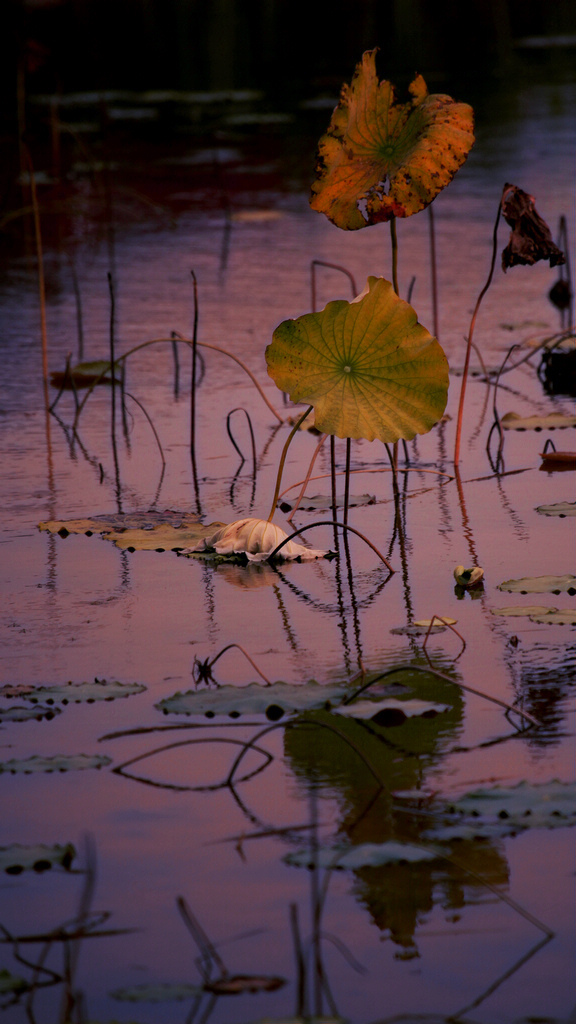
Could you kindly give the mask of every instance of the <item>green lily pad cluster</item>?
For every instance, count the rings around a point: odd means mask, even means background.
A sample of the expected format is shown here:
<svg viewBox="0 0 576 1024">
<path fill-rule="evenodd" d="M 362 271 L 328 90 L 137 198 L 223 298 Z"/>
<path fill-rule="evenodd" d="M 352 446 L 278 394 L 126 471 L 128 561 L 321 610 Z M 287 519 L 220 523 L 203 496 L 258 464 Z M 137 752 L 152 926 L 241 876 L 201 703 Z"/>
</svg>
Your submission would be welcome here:
<svg viewBox="0 0 576 1024">
<path fill-rule="evenodd" d="M 496 786 L 490 789 L 480 789 L 472 791 L 450 804 L 438 816 L 436 823 L 426 831 L 426 839 L 444 841 L 488 837 L 502 837 L 535 828 L 550 829 L 576 826 L 576 783 L 564 783 L 556 780 L 543 784 L 532 784 L 524 781 L 510 788 Z"/>
</svg>

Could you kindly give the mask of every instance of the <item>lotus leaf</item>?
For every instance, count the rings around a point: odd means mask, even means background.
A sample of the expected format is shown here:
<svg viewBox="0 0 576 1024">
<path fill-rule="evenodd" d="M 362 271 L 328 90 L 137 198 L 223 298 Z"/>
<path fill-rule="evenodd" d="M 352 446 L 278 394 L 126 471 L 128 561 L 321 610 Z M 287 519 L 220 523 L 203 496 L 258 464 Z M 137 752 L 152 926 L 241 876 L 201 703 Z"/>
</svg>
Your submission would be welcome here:
<svg viewBox="0 0 576 1024">
<path fill-rule="evenodd" d="M 37 705 L 32 707 L 16 706 L 0 709 L 0 723 L 15 722 L 19 722 L 31 720 L 40 720 L 44 718 L 50 721 L 56 715 L 61 713 L 59 708 L 39 706 Z"/>
<path fill-rule="evenodd" d="M 400 715 L 404 718 L 419 717 L 433 717 L 450 709 L 448 705 L 444 705 L 417 699 L 400 700 L 391 698 L 378 701 L 372 700 L 358 700 L 333 708 L 334 712 L 349 717 L 366 720 L 371 719 L 379 720 Z"/>
<path fill-rule="evenodd" d="M 504 581 L 501 585 L 497 585 L 499 590 L 515 593 L 551 593 L 558 594 L 562 592 L 566 592 L 572 595 L 576 594 L 576 576 L 569 574 L 559 576 L 548 575 L 536 577 L 529 577 Z"/>
<path fill-rule="evenodd" d="M 12 974 L 5 968 L 0 971 L 0 995 L 5 995 L 12 994 L 14 995 L 28 991 L 30 986 L 25 980 Z"/>
<path fill-rule="evenodd" d="M 207 981 L 203 984 L 203 989 L 216 995 L 235 995 L 247 992 L 252 993 L 263 991 L 274 991 L 286 984 L 285 979 L 277 976 L 251 975 L 225 975 L 221 977 Z"/>
<path fill-rule="evenodd" d="M 305 496 L 298 504 L 298 510 L 303 511 L 331 510 L 333 503 L 331 495 L 315 495 L 310 497 Z M 365 494 L 360 495 L 349 495 L 348 508 L 377 504 L 375 495 Z M 283 497 L 279 503 L 279 508 L 284 512 L 290 511 L 297 505 L 297 499 L 290 500 Z M 344 506 L 345 500 L 344 495 L 338 495 L 336 498 L 336 507 L 340 508 Z"/>
<path fill-rule="evenodd" d="M 320 685 L 313 680 L 299 686 L 278 681 L 269 686 L 253 683 L 242 687 L 222 686 L 214 690 L 193 690 L 176 694 L 159 702 L 155 707 L 166 714 L 170 713 L 213 716 L 217 715 L 265 714 L 270 718 L 280 718 L 285 713 L 310 709 L 329 707 L 341 701 L 349 691 L 341 684 Z"/>
<path fill-rule="evenodd" d="M 448 386 L 448 364 L 441 346 L 418 321 L 413 308 L 397 296 L 391 283 L 383 278 L 369 277 L 367 292 L 358 300 L 349 303 L 343 300 L 330 302 L 321 312 L 306 314 L 294 320 L 286 320 L 277 327 L 266 353 L 269 374 L 281 390 L 288 393 L 293 402 L 314 405 L 318 430 L 344 438 L 361 438 L 393 442 L 427 432 L 439 421 L 446 406 Z"/>
<path fill-rule="evenodd" d="M 188 556 L 213 551 L 219 555 L 244 556 L 249 562 L 261 562 L 267 560 L 278 545 L 288 537 L 287 533 L 270 521 L 254 518 L 244 518 L 226 526 L 221 526 L 198 542 L 197 546 L 184 549 L 180 554 Z M 290 540 L 275 556 L 278 560 L 293 561 L 309 561 L 331 556 L 329 551 L 308 548 Z"/>
<path fill-rule="evenodd" d="M 532 429 L 538 431 L 546 429 L 559 429 L 571 427 L 576 427 L 576 415 L 572 415 L 557 413 L 550 413 L 546 415 L 536 415 L 523 417 L 514 412 L 508 412 L 500 418 L 501 426 L 505 429 L 522 431 Z"/>
<path fill-rule="evenodd" d="M 92 703 L 98 701 L 110 701 L 146 691 L 144 684 L 132 683 L 126 684 L 95 678 L 93 682 L 69 683 L 51 686 L 35 686 L 24 684 L 0 686 L 0 698 L 15 698 L 26 699 L 33 704 L 43 699 L 47 704 L 60 703 L 66 705 L 70 703 Z"/>
<path fill-rule="evenodd" d="M 540 624 L 572 625 L 576 625 L 576 610 L 566 609 L 559 610 L 557 609 L 550 609 L 545 612 L 534 613 L 530 617 L 530 621 Z"/>
<path fill-rule="evenodd" d="M 13 759 L 6 762 L 0 762 L 0 773 L 22 774 L 62 772 L 104 767 L 111 763 L 111 758 L 103 755 L 80 755 L 58 755 L 51 757 L 45 757 L 36 755 L 23 759 Z"/>
<path fill-rule="evenodd" d="M 181 1001 L 195 997 L 201 994 L 203 990 L 201 985 L 195 985 L 184 983 L 162 983 L 160 984 L 144 984 L 120 988 L 110 993 L 111 997 L 119 1001 L 128 1002 L 144 1002 L 157 1003 L 171 1001 Z"/>
<path fill-rule="evenodd" d="M 375 867 L 435 860 L 437 856 L 435 852 L 419 847 L 395 841 L 390 841 L 379 844 L 365 843 L 351 847 L 339 846 L 319 849 L 314 856 L 308 848 L 289 853 L 283 858 L 284 862 L 293 866 L 310 868 L 315 865 L 325 868 L 334 867 L 340 869 L 357 869 L 367 867 Z"/>
<path fill-rule="evenodd" d="M 150 511 L 145 513 L 121 514 L 66 521 L 49 521 L 38 524 L 39 529 L 65 537 L 72 533 L 91 535 L 95 533 L 101 534 L 105 540 L 111 540 L 119 549 L 131 551 L 140 550 L 177 551 L 199 541 L 203 537 L 213 532 L 215 528 L 223 524 L 217 523 L 205 525 L 200 523 L 197 515 L 177 512 L 169 510 L 165 512 Z"/>
<path fill-rule="evenodd" d="M 517 617 L 537 615 L 546 613 L 558 610 L 547 606 L 532 606 L 526 605 L 524 606 L 510 606 L 490 609 L 492 614 L 510 617 Z"/>
<path fill-rule="evenodd" d="M 536 511 L 541 514 L 548 516 L 556 516 L 561 518 L 566 517 L 572 517 L 576 516 L 576 502 L 561 502 L 548 505 L 543 505 L 536 507 Z"/>
<path fill-rule="evenodd" d="M 444 623 L 446 625 L 453 625 L 457 624 L 457 620 L 445 615 L 441 616 L 436 616 L 432 619 L 427 619 L 417 620 L 412 624 L 417 627 L 426 627 L 430 626 L 432 622 L 438 622 L 439 619 L 442 619 L 440 624 Z"/>
<path fill-rule="evenodd" d="M 319 139 L 315 180 L 312 186 L 311 207 L 323 213 L 340 228 L 354 230 L 396 217 L 407 217 L 425 208 L 451 180 L 466 158 L 474 142 L 472 108 L 443 94 L 429 95 L 424 79 L 419 74 L 409 86 L 410 100 L 405 103 L 398 102 L 393 84 L 385 80 L 378 82 L 375 65 L 376 49 L 365 52 L 355 71 L 351 85 L 343 84 L 339 103 L 334 111 L 327 132 Z"/>
<path fill-rule="evenodd" d="M 94 361 L 80 363 L 73 367 L 68 367 L 63 371 L 56 371 L 51 373 L 50 380 L 52 386 L 68 390 L 77 390 L 87 388 L 93 385 L 106 384 L 112 384 L 112 377 L 110 373 L 111 365 L 110 361 Z M 118 378 L 113 383 L 119 383 Z"/>
<path fill-rule="evenodd" d="M 7 847 L 0 847 L 0 870 L 12 875 L 19 874 L 26 870 L 32 870 L 38 873 L 48 870 L 57 865 L 69 870 L 76 853 L 73 844 L 47 846 L 47 845 L 24 846 L 19 844 L 14 844 Z"/>
<path fill-rule="evenodd" d="M 447 840 L 480 836 L 509 835 L 532 828 L 549 828 L 576 826 L 576 783 L 563 783 L 557 780 L 543 784 L 532 784 L 522 781 L 516 787 L 506 788 L 497 786 L 491 789 L 480 789 L 469 793 L 448 806 L 447 811 L 452 820 L 440 822 L 426 832 L 427 838 Z"/>
</svg>

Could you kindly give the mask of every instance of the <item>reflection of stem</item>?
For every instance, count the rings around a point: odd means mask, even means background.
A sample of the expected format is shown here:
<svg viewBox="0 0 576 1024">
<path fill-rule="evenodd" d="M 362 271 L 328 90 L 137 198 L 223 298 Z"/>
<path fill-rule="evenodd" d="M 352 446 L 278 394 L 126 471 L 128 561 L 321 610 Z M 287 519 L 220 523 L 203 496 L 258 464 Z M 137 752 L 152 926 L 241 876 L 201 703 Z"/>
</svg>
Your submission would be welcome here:
<svg viewBox="0 0 576 1024">
<path fill-rule="evenodd" d="M 548 934 L 545 938 L 536 944 L 528 953 L 523 956 L 510 968 L 494 982 L 479 996 L 471 1003 L 451 1016 L 446 1020 L 457 1022 L 464 1014 L 480 1005 L 483 1002 L 503 983 L 511 977 L 541 949 L 550 942 L 553 936 L 552 934 Z"/>
<path fill-rule="evenodd" d="M 288 448 L 294 436 L 305 419 L 313 411 L 313 406 L 309 406 L 296 422 L 291 431 L 284 446 L 280 460 L 277 477 L 275 490 L 270 512 L 268 518 L 268 522 L 272 521 L 275 512 L 279 494 L 283 470 Z"/>
<path fill-rule="evenodd" d="M 350 486 L 350 469 L 351 447 L 351 438 L 346 438 L 346 451 L 345 474 L 345 488 L 344 499 L 343 520 L 343 524 L 347 526 L 348 520 L 349 490 Z"/>
<path fill-rule="evenodd" d="M 398 250 L 396 224 L 396 219 L 393 215 L 389 221 L 390 225 L 390 229 L 392 252 L 392 281 L 394 290 L 399 297 L 398 277 L 397 274 Z"/>
<path fill-rule="evenodd" d="M 312 312 L 316 312 L 316 267 L 321 266 L 338 271 L 346 276 L 351 284 L 352 294 L 353 299 L 358 293 L 354 277 L 345 267 L 332 263 L 315 259 L 311 261 L 311 308 Z"/>
<path fill-rule="evenodd" d="M 466 647 L 466 641 L 455 627 L 444 618 L 435 614 L 433 614 L 429 624 L 423 645 L 423 649 L 430 665 L 431 663 L 426 650 L 426 645 L 430 636 L 433 625 L 436 620 L 449 628 L 458 636 L 462 643 L 462 648 L 457 657 L 459 658 Z"/>
<path fill-rule="evenodd" d="M 492 256 L 489 274 L 486 282 L 478 297 L 471 321 L 468 334 L 465 361 L 463 370 L 457 421 L 454 457 L 454 467 L 458 467 L 460 456 L 460 448 L 464 401 L 473 335 L 477 317 L 481 303 L 491 283 L 495 266 L 497 247 L 497 232 L 501 211 L 501 203 L 499 203 L 493 234 L 493 245 Z"/>
<path fill-rule="evenodd" d="M 454 469 L 462 520 L 464 534 L 468 543 L 472 565 L 477 566 L 479 564 L 475 548 L 474 540 L 467 511 L 462 483 L 458 466 L 455 464 Z"/>
<path fill-rule="evenodd" d="M 328 435 L 323 433 L 316 447 L 309 465 L 308 471 L 305 480 L 303 481 L 301 490 L 290 513 L 287 517 L 287 522 L 291 522 L 293 517 L 297 510 L 304 496 L 306 488 L 311 477 L 311 474 L 317 457 Z"/>
<path fill-rule="evenodd" d="M 433 322 L 433 332 L 436 339 L 439 338 L 438 294 L 437 285 L 437 273 L 434 220 L 433 207 L 431 203 L 428 207 L 429 234 L 430 246 L 431 280 L 432 294 Z"/>
<path fill-rule="evenodd" d="M 307 530 L 312 529 L 318 526 L 335 526 L 352 532 L 362 539 L 378 556 L 384 563 L 391 574 L 395 572 L 387 560 L 375 546 L 358 530 L 346 524 L 334 521 L 323 521 L 310 524 L 295 531 L 281 542 L 268 556 L 268 561 L 272 561 L 281 549 L 291 540 Z"/>
<path fill-rule="evenodd" d="M 111 440 L 115 471 L 116 493 L 118 507 L 118 511 L 122 513 L 121 498 L 121 489 L 119 465 L 115 431 L 116 411 L 116 390 L 114 382 L 111 388 Z M 107 275 L 110 295 L 110 330 L 109 335 L 110 357 L 110 365 L 114 381 L 115 363 L 115 300 L 113 283 L 111 274 L 109 271 Z"/>
<path fill-rule="evenodd" d="M 49 404 L 48 391 L 48 368 L 45 281 L 39 210 L 34 172 L 31 158 L 28 148 L 21 142 L 28 166 L 33 211 L 36 247 L 38 268 L 38 278 L 41 330 L 42 358 L 42 365 L 44 396 L 46 408 Z"/>
<path fill-rule="evenodd" d="M 211 669 L 223 654 L 232 648 L 236 648 L 243 654 L 267 685 L 272 685 L 269 679 L 264 675 L 250 656 L 240 644 L 234 643 L 230 643 L 225 647 L 209 662 L 207 667 Z"/>
</svg>

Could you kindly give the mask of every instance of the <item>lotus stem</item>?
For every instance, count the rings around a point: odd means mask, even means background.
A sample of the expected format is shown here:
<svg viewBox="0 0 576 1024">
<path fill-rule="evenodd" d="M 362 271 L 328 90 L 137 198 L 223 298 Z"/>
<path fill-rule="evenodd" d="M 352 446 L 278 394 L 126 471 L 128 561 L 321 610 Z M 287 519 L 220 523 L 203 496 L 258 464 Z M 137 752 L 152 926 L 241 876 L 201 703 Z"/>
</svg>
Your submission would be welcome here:
<svg viewBox="0 0 576 1024">
<path fill-rule="evenodd" d="M 300 528 L 284 539 L 270 554 L 267 559 L 270 563 L 280 550 L 291 540 L 305 531 L 320 526 L 335 526 L 352 532 L 366 543 L 377 555 L 384 563 L 391 574 L 396 573 L 387 560 L 375 546 L 361 532 L 347 524 L 331 520 L 316 522 Z"/>
<path fill-rule="evenodd" d="M 194 307 L 192 345 L 191 393 L 190 422 L 190 447 L 192 460 L 195 472 L 195 429 L 196 407 L 196 365 L 197 343 L 198 319 L 198 301 L 197 280 L 194 270 L 190 270 L 193 284 Z"/>
<path fill-rule="evenodd" d="M 472 317 L 468 334 L 467 343 L 458 410 L 454 456 L 454 467 L 459 466 L 462 424 L 464 403 L 472 342 L 476 321 L 481 303 L 492 282 L 496 259 L 497 245 L 497 233 L 501 212 L 501 203 L 500 201 L 493 231 L 493 242 L 491 263 L 488 278 L 478 297 Z"/>
<path fill-rule="evenodd" d="M 345 267 L 329 262 L 316 259 L 311 261 L 311 308 L 312 312 L 316 312 L 316 267 L 321 266 L 338 271 L 346 276 L 350 282 L 352 291 L 352 297 L 355 298 L 358 293 L 354 277 Z"/>
<path fill-rule="evenodd" d="M 275 512 L 279 494 L 283 470 L 288 448 L 294 436 L 305 419 L 313 410 L 313 406 L 309 406 L 297 421 L 293 427 L 288 437 L 283 449 L 279 465 L 274 495 L 270 512 L 267 521 L 271 522 Z"/>
<path fill-rule="evenodd" d="M 45 283 L 42 242 L 39 210 L 34 171 L 31 157 L 27 146 L 22 142 L 23 151 L 28 167 L 34 223 L 35 238 L 38 268 L 38 279 L 41 331 L 42 360 L 43 385 L 46 410 L 49 406 L 48 387 L 48 349 L 47 336 Z"/>
</svg>

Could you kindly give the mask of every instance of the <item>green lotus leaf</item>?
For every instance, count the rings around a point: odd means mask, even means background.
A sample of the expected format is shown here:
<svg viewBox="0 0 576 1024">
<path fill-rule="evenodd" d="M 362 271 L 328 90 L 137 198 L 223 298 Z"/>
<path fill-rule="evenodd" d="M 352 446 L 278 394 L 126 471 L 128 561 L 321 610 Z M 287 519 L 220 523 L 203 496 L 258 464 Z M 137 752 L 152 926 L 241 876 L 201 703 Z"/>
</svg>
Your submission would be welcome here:
<svg viewBox="0 0 576 1024">
<path fill-rule="evenodd" d="M 565 502 L 567 501 L 547 505 L 543 505 L 536 507 L 536 511 L 540 514 L 548 516 L 556 516 L 561 518 L 568 517 L 572 517 L 576 516 L 576 502 Z"/>
<path fill-rule="evenodd" d="M 120 988 L 110 993 L 111 997 L 116 1000 L 126 1002 L 142 1002 L 157 1003 L 171 1001 L 181 1001 L 193 998 L 201 994 L 203 990 L 202 986 L 185 983 L 161 983 L 157 984 L 144 984 Z"/>
<path fill-rule="evenodd" d="M 34 704 L 39 701 L 44 701 L 48 704 L 61 703 L 65 705 L 69 703 L 92 703 L 98 701 L 110 701 L 146 691 L 144 684 L 134 683 L 122 683 L 95 678 L 93 682 L 69 683 L 50 686 L 45 685 L 35 686 L 26 684 L 8 685 L 0 687 L 0 698 L 16 698 L 25 699 Z M 40 709 L 29 709 L 36 713 Z"/>
<path fill-rule="evenodd" d="M 39 844 L 32 846 L 24 846 L 17 843 L 6 847 L 0 847 L 0 871 L 13 875 L 19 874 L 26 870 L 32 870 L 39 874 L 57 865 L 68 871 L 77 852 L 72 844 L 50 846 Z"/>
<path fill-rule="evenodd" d="M 546 415 L 535 415 L 523 417 L 515 412 L 509 412 L 502 416 L 500 420 L 501 425 L 504 429 L 521 431 L 532 429 L 538 431 L 545 429 L 560 429 L 572 427 L 576 427 L 576 415 L 572 415 L 559 413 L 550 413 Z"/>
<path fill-rule="evenodd" d="M 312 680 L 305 684 L 289 684 L 280 681 L 267 686 L 255 682 L 243 687 L 229 686 L 221 686 L 214 690 L 193 690 L 176 694 L 159 702 L 155 707 L 164 713 L 213 716 L 218 715 L 266 714 L 270 719 L 278 719 L 285 713 L 327 707 L 339 702 L 349 692 L 343 684 L 331 684 L 321 685 Z"/>
<path fill-rule="evenodd" d="M 451 180 L 466 158 L 474 142 L 472 108 L 443 94 L 429 95 L 424 79 L 419 74 L 409 86 L 410 100 L 405 103 L 398 102 L 393 84 L 377 79 L 374 50 L 366 51 L 357 67 L 351 84 L 342 86 L 340 99 L 326 133 L 319 140 L 315 178 L 310 203 L 313 209 L 323 213 L 340 228 L 354 230 L 396 217 L 407 217 L 425 208 Z"/>
<path fill-rule="evenodd" d="M 36 755 L 23 759 L 14 759 L 4 762 L 0 762 L 0 773 L 23 774 L 42 773 L 63 772 L 96 768 L 98 769 L 111 763 L 111 758 L 103 755 L 80 755 L 58 755 L 51 757 L 45 757 Z"/>
<path fill-rule="evenodd" d="M 316 425 L 320 431 L 340 437 L 394 442 L 402 438 L 409 440 L 430 430 L 440 419 L 446 406 L 448 386 L 448 364 L 441 346 L 418 321 L 414 309 L 397 296 L 391 283 L 383 278 L 369 277 L 366 292 L 351 304 L 343 300 L 330 302 L 321 312 L 306 314 L 294 320 L 286 320 L 277 327 L 266 353 L 269 374 L 281 390 L 288 393 L 293 402 L 314 405 Z"/>
<path fill-rule="evenodd" d="M 434 860 L 438 856 L 435 852 L 405 843 L 394 841 L 389 841 L 382 843 L 365 843 L 350 847 L 338 846 L 318 849 L 314 857 L 308 848 L 292 852 L 283 857 L 284 862 L 290 865 L 300 867 L 313 867 L 315 862 L 321 868 L 356 869 L 395 864 L 413 863 Z"/>
<path fill-rule="evenodd" d="M 53 387 L 69 390 L 77 390 L 96 385 L 113 383 L 110 361 L 93 361 L 80 363 L 73 367 L 69 367 L 63 371 L 53 371 L 50 376 L 50 382 Z M 117 378 L 114 383 L 121 383 Z"/>
<path fill-rule="evenodd" d="M 542 784 L 532 784 L 524 781 L 510 788 L 496 786 L 490 789 L 479 789 L 464 795 L 446 808 L 446 816 L 425 833 L 428 839 L 449 841 L 455 839 L 508 835 L 534 828 L 544 828 L 571 827 L 576 825 L 576 783 L 563 783 L 557 780 Z"/>
<path fill-rule="evenodd" d="M 562 592 L 566 592 L 572 595 L 576 594 L 576 575 L 566 574 L 561 576 L 546 575 L 537 577 L 529 577 L 504 581 L 501 585 L 497 585 L 499 590 L 515 593 L 551 593 L 558 594 Z"/>
</svg>

